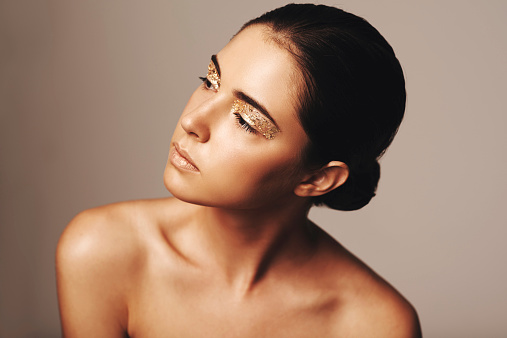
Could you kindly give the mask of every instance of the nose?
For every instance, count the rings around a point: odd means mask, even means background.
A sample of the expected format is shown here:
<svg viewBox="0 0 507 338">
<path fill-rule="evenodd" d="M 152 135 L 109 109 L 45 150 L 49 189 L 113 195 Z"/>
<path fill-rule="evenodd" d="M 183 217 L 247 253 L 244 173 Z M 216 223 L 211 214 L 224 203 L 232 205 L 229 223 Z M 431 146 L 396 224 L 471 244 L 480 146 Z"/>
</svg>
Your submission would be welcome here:
<svg viewBox="0 0 507 338">
<path fill-rule="evenodd" d="M 205 102 L 188 112 L 183 115 L 180 121 L 180 125 L 186 133 L 192 137 L 197 141 L 203 143 L 207 142 L 210 138 L 211 134 L 211 125 L 213 121 L 212 110 L 213 110 L 211 102 Z"/>
</svg>

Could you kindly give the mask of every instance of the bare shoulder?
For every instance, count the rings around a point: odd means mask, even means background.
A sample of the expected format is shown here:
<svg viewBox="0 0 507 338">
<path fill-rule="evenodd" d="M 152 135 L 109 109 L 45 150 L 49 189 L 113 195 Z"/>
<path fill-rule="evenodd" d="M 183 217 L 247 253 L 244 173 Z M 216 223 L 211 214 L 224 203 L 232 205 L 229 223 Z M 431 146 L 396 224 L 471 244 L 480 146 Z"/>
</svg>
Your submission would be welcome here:
<svg viewBox="0 0 507 338">
<path fill-rule="evenodd" d="M 160 199 L 117 203 L 87 210 L 80 213 L 68 224 L 61 236 L 57 247 L 56 260 L 58 291 L 62 323 L 64 334 L 77 337 L 92 332 L 101 332 L 111 337 L 122 336 L 127 324 L 128 294 L 135 284 L 146 258 L 147 252 L 146 238 L 157 231 L 157 223 L 152 211 L 165 204 Z"/>
<path fill-rule="evenodd" d="M 367 337 L 414 338 L 421 337 L 421 331 L 418 316 L 413 306 L 396 290 L 384 281 L 373 277 L 370 281 L 366 281 L 359 287 L 354 290 L 355 294 L 351 294 L 351 298 L 346 306 L 347 311 L 344 314 L 338 321 L 342 329 L 346 329 L 350 336 Z"/>
<path fill-rule="evenodd" d="M 392 286 L 368 266 L 349 251 L 344 248 L 330 237 L 327 241 L 329 246 L 329 255 L 334 262 L 330 265 L 334 268 L 329 270 L 329 277 L 337 281 L 336 289 L 340 305 L 334 316 L 335 320 L 333 325 L 338 336 L 359 337 L 421 338 L 421 330 L 417 313 L 413 306 Z"/>
<path fill-rule="evenodd" d="M 57 257 L 60 261 L 75 260 L 79 260 L 82 264 L 89 260 L 89 264 L 103 264 L 107 260 L 119 255 L 125 259 L 121 260 L 126 262 L 126 258 L 136 253 L 138 239 L 136 235 L 136 222 L 135 218 L 138 218 L 136 207 L 136 202 L 123 202 L 99 207 L 83 211 L 73 218 L 65 229 L 60 238 L 57 251 Z M 103 259 L 97 260 L 98 257 Z"/>
<path fill-rule="evenodd" d="M 116 203 L 85 210 L 73 218 L 61 235 L 57 250 L 57 261 L 61 263 L 69 262 L 80 263 L 85 266 L 98 268 L 106 265 L 108 271 L 120 272 L 119 270 L 136 269 L 136 262 L 142 258 L 152 237 L 160 236 L 161 219 L 170 219 L 174 204 L 173 199 L 165 199 L 141 200 Z M 112 261 L 115 265 L 109 265 Z"/>
</svg>

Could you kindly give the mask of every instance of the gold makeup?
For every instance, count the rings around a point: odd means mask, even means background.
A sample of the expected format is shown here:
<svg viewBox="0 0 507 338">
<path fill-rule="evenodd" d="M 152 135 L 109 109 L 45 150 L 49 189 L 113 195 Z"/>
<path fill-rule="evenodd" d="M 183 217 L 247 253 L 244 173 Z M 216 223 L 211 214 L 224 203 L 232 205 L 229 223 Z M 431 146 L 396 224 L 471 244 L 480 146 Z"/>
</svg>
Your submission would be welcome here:
<svg viewBox="0 0 507 338">
<path fill-rule="evenodd" d="M 263 135 L 267 139 L 273 139 L 280 130 L 268 119 L 264 117 L 261 113 L 247 103 L 238 99 L 234 101 L 232 108 L 232 113 L 236 113 L 240 115 L 242 119 L 246 122 L 253 128 Z"/>
<path fill-rule="evenodd" d="M 212 59 L 209 64 L 208 67 L 208 72 L 206 77 L 213 87 L 214 90 L 218 91 L 220 87 L 220 76 L 219 72 L 216 67 L 212 56 Z"/>
</svg>

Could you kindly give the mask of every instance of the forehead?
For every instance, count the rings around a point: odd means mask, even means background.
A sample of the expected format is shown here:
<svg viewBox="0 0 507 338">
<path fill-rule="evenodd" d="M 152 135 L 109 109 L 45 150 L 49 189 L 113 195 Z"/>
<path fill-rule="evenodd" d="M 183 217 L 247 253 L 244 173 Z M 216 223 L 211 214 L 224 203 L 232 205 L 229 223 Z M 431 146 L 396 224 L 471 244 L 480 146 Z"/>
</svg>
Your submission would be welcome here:
<svg viewBox="0 0 507 338">
<path fill-rule="evenodd" d="M 217 55 L 221 73 L 222 90 L 234 89 L 243 91 L 256 100 L 263 104 L 277 122 L 281 118 L 280 114 L 296 116 L 298 81 L 299 77 L 295 62 L 291 54 L 286 50 L 277 45 L 269 36 L 269 28 L 259 25 L 255 25 L 247 28 L 234 37 Z"/>
</svg>

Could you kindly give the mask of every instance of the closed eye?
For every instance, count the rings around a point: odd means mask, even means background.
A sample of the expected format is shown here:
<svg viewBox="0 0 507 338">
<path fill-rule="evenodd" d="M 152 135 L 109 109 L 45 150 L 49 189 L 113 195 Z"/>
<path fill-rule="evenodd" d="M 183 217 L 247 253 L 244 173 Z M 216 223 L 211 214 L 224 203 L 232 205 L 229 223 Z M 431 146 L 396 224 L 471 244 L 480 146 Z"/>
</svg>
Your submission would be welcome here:
<svg viewBox="0 0 507 338">
<path fill-rule="evenodd" d="M 250 133 L 254 133 L 254 135 L 257 131 L 244 120 L 239 113 L 234 113 L 234 117 L 235 116 L 239 127 L 245 130 Z"/>
<path fill-rule="evenodd" d="M 259 133 L 269 140 L 273 139 L 280 130 L 254 108 L 247 103 L 239 99 L 234 101 L 231 111 L 235 116 L 239 126 L 249 132 L 254 133 Z"/>
</svg>

